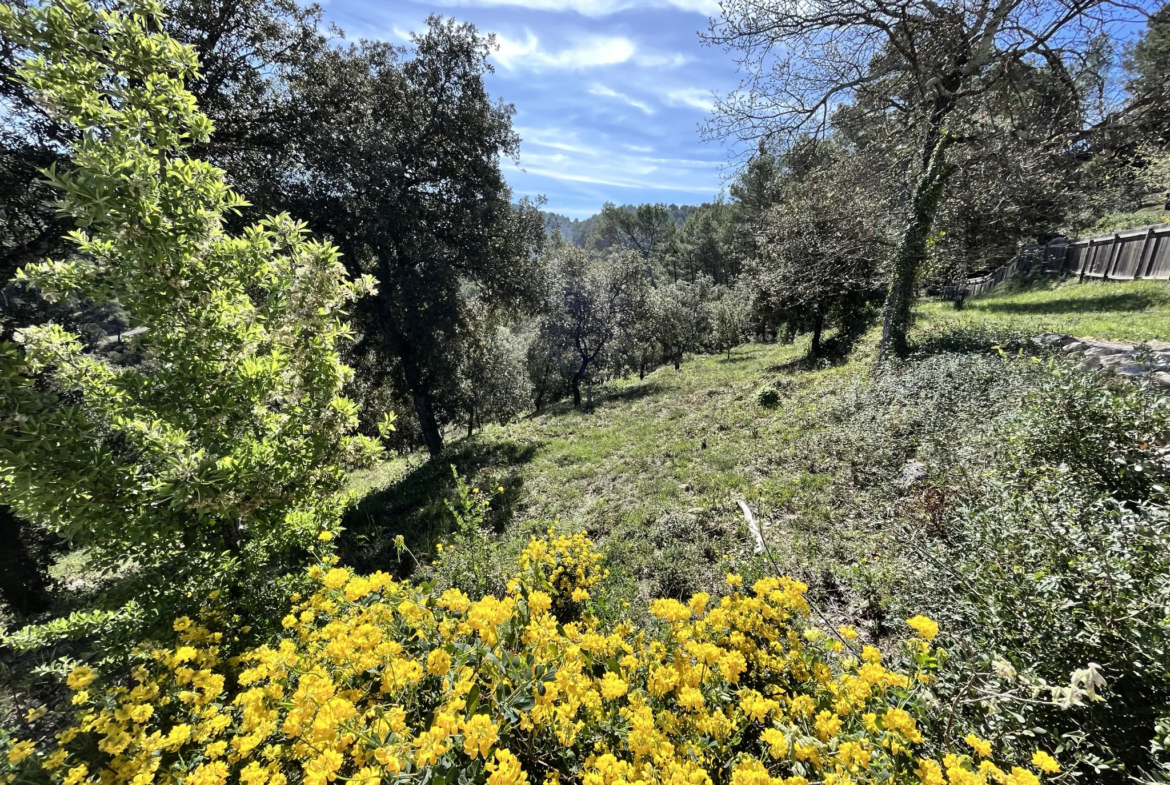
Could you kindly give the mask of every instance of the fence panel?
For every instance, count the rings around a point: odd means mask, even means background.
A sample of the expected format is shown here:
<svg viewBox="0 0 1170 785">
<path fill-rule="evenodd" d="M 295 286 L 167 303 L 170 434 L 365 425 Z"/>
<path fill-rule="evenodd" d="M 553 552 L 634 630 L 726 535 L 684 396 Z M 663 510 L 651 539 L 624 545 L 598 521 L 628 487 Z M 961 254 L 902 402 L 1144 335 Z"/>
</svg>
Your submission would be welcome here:
<svg viewBox="0 0 1170 785">
<path fill-rule="evenodd" d="M 998 283 L 1034 269 L 1051 274 L 1060 274 L 1107 280 L 1136 280 L 1141 279 L 1170 280 L 1170 223 L 1070 241 L 1060 237 L 1045 245 L 1024 245 L 1014 259 L 985 276 L 969 279 L 965 283 L 966 296 L 982 294 Z"/>
</svg>

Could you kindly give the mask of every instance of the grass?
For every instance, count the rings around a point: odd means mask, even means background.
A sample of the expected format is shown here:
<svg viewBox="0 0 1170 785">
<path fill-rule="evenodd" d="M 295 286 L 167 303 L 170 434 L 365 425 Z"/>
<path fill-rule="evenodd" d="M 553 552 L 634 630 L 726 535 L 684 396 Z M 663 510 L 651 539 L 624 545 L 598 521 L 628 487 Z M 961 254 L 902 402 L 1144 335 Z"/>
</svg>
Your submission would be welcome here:
<svg viewBox="0 0 1170 785">
<path fill-rule="evenodd" d="M 361 570 L 413 570 L 416 563 L 393 546 L 395 535 L 403 535 L 412 554 L 425 566 L 435 557 L 437 544 L 451 537 L 453 521 L 446 504 L 456 496 L 451 467 L 494 496 L 489 522 L 509 551 L 516 551 L 529 535 L 556 522 L 564 529 L 585 530 L 609 550 L 617 595 L 632 603 L 650 596 L 683 596 L 713 587 L 730 564 L 747 569 L 757 562 L 738 502 L 745 499 L 766 529 L 775 563 L 769 566 L 804 579 L 822 599 L 835 599 L 847 614 L 872 612 L 872 602 L 854 587 L 896 579 L 883 574 L 877 550 L 890 547 L 863 521 L 896 515 L 913 518 L 922 511 L 908 510 L 897 486 L 902 461 L 914 457 L 913 449 L 891 448 L 878 470 L 873 455 L 850 455 L 825 428 L 833 408 L 867 386 L 877 337 L 871 329 L 851 357 L 811 364 L 805 358 L 807 337 L 792 344 L 751 344 L 736 348 L 731 357 L 699 356 L 685 362 L 679 372 L 664 366 L 641 380 L 626 377 L 595 389 L 595 408 L 586 412 L 561 404 L 506 426 L 490 426 L 473 437 L 456 439 L 438 458 L 398 458 L 354 477 L 353 504 L 344 521 L 347 531 L 340 544 L 343 561 Z M 990 353 L 991 331 L 1058 332 L 1128 340 L 1170 338 L 1170 287 L 1161 283 L 1062 284 L 1046 280 L 1026 283 L 971 301 L 963 312 L 937 302 L 920 303 L 914 335 L 927 350 Z M 782 405 L 770 411 L 756 404 L 756 392 L 765 384 L 780 390 Z M 945 342 L 949 331 L 976 326 L 975 339 L 959 347 Z"/>
<path fill-rule="evenodd" d="M 367 569 L 396 567 L 399 558 L 391 545 L 394 534 L 403 534 L 416 554 L 433 555 L 435 544 L 450 532 L 450 517 L 443 500 L 453 495 L 452 465 L 483 489 L 505 488 L 494 501 L 491 524 L 516 540 L 557 520 L 564 529 L 585 530 L 607 545 L 629 588 L 678 597 L 700 589 L 693 578 L 670 571 L 671 554 L 700 562 L 713 578 L 719 561 L 741 555 L 749 540 L 737 501 L 745 498 L 770 525 L 783 517 L 782 509 L 800 508 L 805 515 L 829 517 L 830 509 L 819 502 L 828 478 L 790 454 L 803 410 L 813 405 L 821 390 L 849 383 L 866 372 L 861 362 L 802 371 L 795 364 L 808 347 L 800 342 L 790 345 L 746 345 L 734 351 L 729 362 L 721 356 L 699 356 L 685 363 L 679 372 L 664 366 L 644 379 L 621 379 L 595 391 L 595 408 L 588 413 L 560 405 L 505 427 L 494 426 L 451 445 L 445 453 L 404 473 L 401 460 L 377 468 L 355 479 L 367 493 L 346 516 L 345 560 Z M 772 413 L 755 404 L 755 392 L 765 383 L 782 387 L 789 404 Z"/>
<path fill-rule="evenodd" d="M 936 301 L 923 303 L 918 310 L 920 326 L 926 328 L 979 326 L 994 329 L 1065 333 L 1077 336 L 1133 341 L 1170 340 L 1170 283 L 1146 281 L 1116 283 L 1061 281 L 1046 276 L 1029 281 L 1009 281 L 983 296 L 968 300 L 963 311 L 956 311 L 950 304 Z"/>
</svg>

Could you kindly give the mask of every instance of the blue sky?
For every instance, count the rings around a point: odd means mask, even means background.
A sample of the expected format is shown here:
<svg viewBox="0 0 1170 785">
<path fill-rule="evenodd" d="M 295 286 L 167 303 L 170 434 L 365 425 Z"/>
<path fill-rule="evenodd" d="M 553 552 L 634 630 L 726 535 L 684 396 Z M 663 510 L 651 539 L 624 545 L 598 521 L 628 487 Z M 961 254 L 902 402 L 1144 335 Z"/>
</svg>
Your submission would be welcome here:
<svg viewBox="0 0 1170 785">
<path fill-rule="evenodd" d="M 702 143 L 698 128 L 711 109 L 712 95 L 730 92 L 738 80 L 729 54 L 701 44 L 697 31 L 707 29 L 708 16 L 718 11 L 714 0 L 401 0 L 389 4 L 375 0 L 325 0 L 325 19 L 337 23 L 350 38 L 366 37 L 405 43 L 410 31 L 421 29 L 428 14 L 435 13 L 474 23 L 481 31 L 497 33 L 500 49 L 493 58 L 496 72 L 488 82 L 491 95 L 516 105 L 514 123 L 523 140 L 519 163 L 505 162 L 506 175 L 517 196 L 547 196 L 547 210 L 582 219 L 599 211 L 603 202 L 697 204 L 714 199 L 724 185 L 726 151 L 719 143 Z"/>
</svg>

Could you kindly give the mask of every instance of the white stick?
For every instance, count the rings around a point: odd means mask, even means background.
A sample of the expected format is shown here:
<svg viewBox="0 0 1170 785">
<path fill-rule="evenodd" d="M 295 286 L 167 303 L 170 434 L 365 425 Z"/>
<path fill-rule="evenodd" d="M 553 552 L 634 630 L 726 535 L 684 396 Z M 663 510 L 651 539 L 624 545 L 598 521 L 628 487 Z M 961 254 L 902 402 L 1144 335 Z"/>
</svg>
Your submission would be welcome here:
<svg viewBox="0 0 1170 785">
<path fill-rule="evenodd" d="M 758 554 L 763 552 L 765 548 L 765 544 L 761 532 L 753 515 L 746 501 L 740 499 L 738 503 L 742 510 L 746 519 L 751 533 L 756 543 L 754 553 Z"/>
</svg>

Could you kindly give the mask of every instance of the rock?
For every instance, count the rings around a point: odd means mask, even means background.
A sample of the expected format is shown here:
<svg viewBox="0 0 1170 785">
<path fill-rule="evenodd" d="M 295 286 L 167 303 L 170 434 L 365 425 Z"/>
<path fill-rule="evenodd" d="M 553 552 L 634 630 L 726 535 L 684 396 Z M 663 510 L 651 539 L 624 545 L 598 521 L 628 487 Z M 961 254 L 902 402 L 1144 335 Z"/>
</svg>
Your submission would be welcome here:
<svg viewBox="0 0 1170 785">
<path fill-rule="evenodd" d="M 1087 357 L 1101 357 L 1109 355 L 1122 354 L 1132 350 L 1132 346 L 1113 346 L 1107 345 L 1091 344 L 1084 354 Z"/>
<path fill-rule="evenodd" d="M 903 466 L 900 485 L 903 489 L 907 489 L 924 480 L 927 474 L 927 469 L 926 465 L 918 461 L 909 461 Z"/>
<path fill-rule="evenodd" d="M 1141 345 L 1149 348 L 1151 351 L 1161 353 L 1170 353 L 1170 343 L 1161 341 L 1150 340 L 1142 343 Z"/>
<path fill-rule="evenodd" d="M 1037 344 L 1043 346 L 1055 346 L 1062 347 L 1076 340 L 1071 336 L 1058 333 L 1045 333 L 1032 339 Z"/>
<path fill-rule="evenodd" d="M 1157 372 L 1152 375 L 1152 380 L 1156 383 L 1166 387 L 1170 387 L 1170 373 L 1166 372 Z"/>
<path fill-rule="evenodd" d="M 1084 360 L 1078 365 L 1078 369 L 1084 371 L 1089 371 L 1098 369 L 1101 365 L 1101 359 L 1097 356 L 1086 356 Z"/>
<path fill-rule="evenodd" d="M 1145 375 L 1149 367 L 1145 364 L 1132 363 L 1119 366 L 1115 372 L 1118 376 L 1133 377 L 1139 377 Z"/>
<path fill-rule="evenodd" d="M 1082 351 L 1088 348 L 1088 344 L 1081 341 L 1074 340 L 1074 341 L 1063 346 L 1062 349 L 1065 353 L 1073 353 Z"/>
<path fill-rule="evenodd" d="M 1132 361 L 1134 354 L 1133 352 L 1122 353 L 1106 355 L 1100 355 L 1096 357 L 1099 359 L 1099 367 L 1104 368 L 1110 368 Z M 1086 357 L 1093 356 L 1087 354 Z"/>
<path fill-rule="evenodd" d="M 1134 342 L 1118 341 L 1114 341 L 1099 339 L 1082 338 L 1081 340 L 1095 347 L 1108 348 L 1114 349 L 1120 351 L 1126 351 L 1134 349 L 1138 345 Z"/>
</svg>

